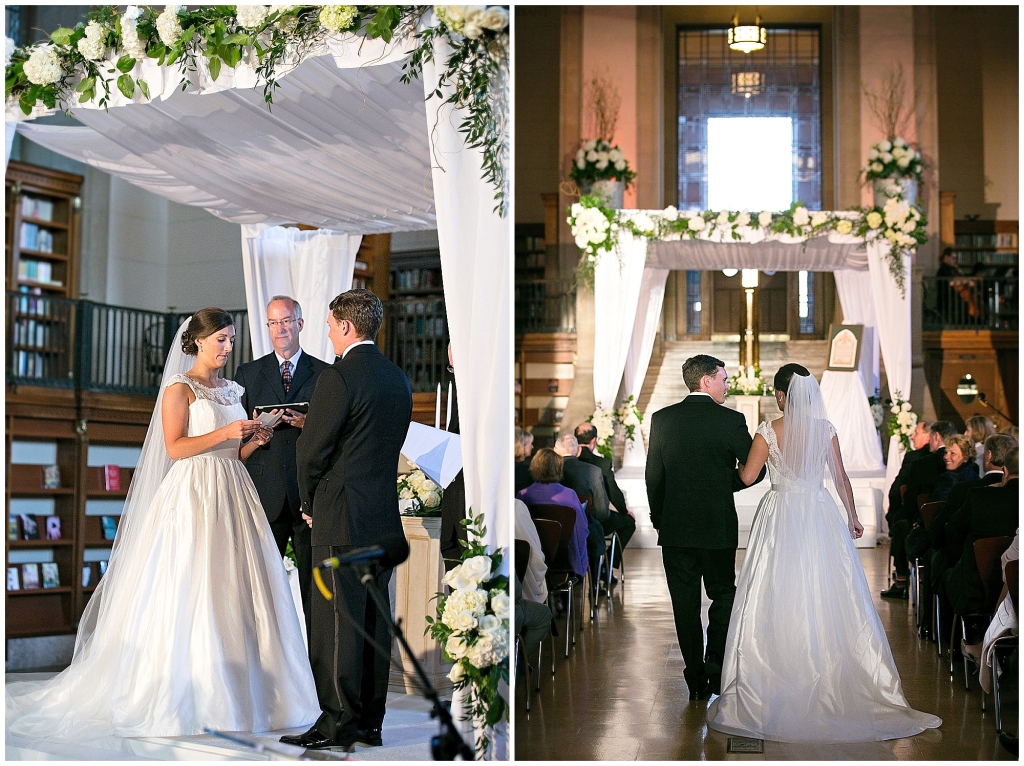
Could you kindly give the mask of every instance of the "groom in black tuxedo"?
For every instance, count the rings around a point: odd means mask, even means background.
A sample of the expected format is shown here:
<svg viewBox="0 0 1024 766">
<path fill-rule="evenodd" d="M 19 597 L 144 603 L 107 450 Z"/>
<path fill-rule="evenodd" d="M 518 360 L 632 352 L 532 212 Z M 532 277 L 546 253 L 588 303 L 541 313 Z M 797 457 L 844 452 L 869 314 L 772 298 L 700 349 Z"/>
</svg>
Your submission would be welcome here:
<svg viewBox="0 0 1024 766">
<path fill-rule="evenodd" d="M 280 552 L 284 556 L 289 536 L 293 542 L 307 632 L 310 628 L 312 557 L 309 527 L 301 517 L 296 465 L 296 443 L 305 422 L 305 415 L 289 408 L 289 403 L 310 402 L 319 374 L 330 365 L 300 349 L 299 335 L 304 323 L 299 302 L 287 296 L 274 296 L 267 305 L 267 326 L 274 351 L 256 360 L 239 366 L 233 379 L 245 389 L 240 402 L 248 414 L 258 405 L 279 405 L 284 410 L 282 418 L 275 427 L 275 437 L 250 455 L 246 463 Z"/>
<path fill-rule="evenodd" d="M 330 303 L 329 335 L 338 358 L 320 377 L 310 403 L 309 415 L 297 445 L 298 482 L 304 517 L 312 529 L 312 551 L 315 562 L 337 556 L 354 548 L 379 544 L 404 533 L 398 506 L 397 481 L 399 453 L 408 431 L 412 408 L 411 388 L 405 374 L 382 354 L 373 341 L 382 324 L 382 302 L 371 292 L 356 288 L 338 296 Z M 390 630 L 352 567 L 329 570 L 324 579 L 334 597 L 330 602 L 315 593 L 312 603 L 310 658 L 322 715 L 307 733 L 280 741 L 312 749 L 381 745 L 392 641 Z M 378 571 L 376 583 L 386 602 L 393 568 Z M 389 654 L 381 657 L 352 625 L 358 625 Z"/>
<path fill-rule="evenodd" d="M 699 355 L 686 360 L 682 368 L 684 381 L 691 393 L 682 401 L 653 414 L 645 478 L 653 526 L 658 530 L 680 647 L 685 664 L 684 674 L 692 700 L 705 699 L 712 693 L 719 693 L 726 637 L 735 593 L 735 560 L 738 541 L 738 520 L 732 493 L 744 487 L 737 474 L 737 462 L 745 462 L 752 442 L 743 414 L 723 406 L 727 390 L 727 374 L 723 362 L 711 356 Z M 711 602 L 706 651 L 701 618 L 701 579 Z"/>
</svg>

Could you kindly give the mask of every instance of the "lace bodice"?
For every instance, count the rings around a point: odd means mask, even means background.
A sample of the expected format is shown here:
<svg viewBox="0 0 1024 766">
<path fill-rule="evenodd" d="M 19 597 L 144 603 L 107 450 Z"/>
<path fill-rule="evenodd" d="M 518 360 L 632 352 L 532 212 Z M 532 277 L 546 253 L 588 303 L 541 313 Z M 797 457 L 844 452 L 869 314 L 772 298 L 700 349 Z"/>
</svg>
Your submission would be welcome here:
<svg viewBox="0 0 1024 766">
<path fill-rule="evenodd" d="M 197 398 L 189 407 L 189 419 L 187 436 L 192 437 L 207 434 L 236 420 L 247 418 L 239 398 L 245 389 L 233 381 L 226 381 L 225 385 L 215 388 L 208 387 L 185 375 L 179 374 L 172 377 L 168 382 L 168 386 L 178 383 L 183 383 L 189 386 Z M 228 440 L 195 457 L 209 456 L 230 459 L 237 459 L 240 440 Z"/>
<path fill-rule="evenodd" d="M 784 464 L 780 445 L 777 438 L 776 433 L 770 422 L 764 421 L 758 425 L 755 433 L 760 434 L 766 441 L 769 453 L 768 461 L 769 476 L 774 489 L 783 478 L 792 478 L 792 474 Z M 828 422 L 831 437 L 836 437 L 836 431 L 832 423 Z M 824 473 L 826 455 L 822 455 L 822 473 Z"/>
</svg>

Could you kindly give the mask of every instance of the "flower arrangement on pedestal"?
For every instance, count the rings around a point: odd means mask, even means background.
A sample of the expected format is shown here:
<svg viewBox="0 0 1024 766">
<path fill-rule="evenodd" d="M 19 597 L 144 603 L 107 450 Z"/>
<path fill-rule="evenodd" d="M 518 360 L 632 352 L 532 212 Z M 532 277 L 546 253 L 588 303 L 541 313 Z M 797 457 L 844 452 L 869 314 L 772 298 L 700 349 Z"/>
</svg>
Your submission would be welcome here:
<svg viewBox="0 0 1024 766">
<path fill-rule="evenodd" d="M 888 196 L 895 196 L 900 193 L 899 180 L 909 179 L 920 183 L 924 166 L 921 153 L 913 148 L 901 137 L 897 136 L 872 145 L 868 155 L 869 161 L 863 172 L 867 181 L 890 180 L 894 182 L 890 187 L 895 193 Z"/>
<path fill-rule="evenodd" d="M 509 12 L 505 6 L 434 6 L 436 21 L 417 31 L 420 22 L 432 6 L 321 6 L 309 5 L 199 6 L 190 11 L 186 6 L 168 5 L 161 12 L 152 7 L 129 5 L 122 14 L 113 6 L 98 6 L 90 10 L 88 22 L 54 31 L 47 42 L 16 48 L 6 42 L 6 104 L 19 106 L 27 116 L 40 102 L 47 108 L 69 110 L 78 103 L 92 102 L 107 108 L 115 87 L 128 99 L 150 101 L 150 92 L 138 62 L 153 58 L 162 66 L 176 65 L 185 78 L 183 89 L 206 68 L 215 82 L 223 70 L 244 63 L 254 68 L 269 105 L 279 77 L 312 55 L 323 55 L 327 39 L 348 35 L 391 42 L 394 37 L 412 37 L 417 44 L 403 65 L 403 83 L 421 77 L 425 63 L 433 60 L 433 40 L 444 37 L 454 52 L 443 66 L 436 95 L 443 98 L 442 88 L 453 88 L 444 102 L 466 111 L 458 127 L 468 147 L 482 149 L 482 177 L 495 188 L 496 210 L 503 216 L 507 205 L 507 106 L 505 92 L 509 61 Z"/>
<path fill-rule="evenodd" d="M 878 431 L 881 429 L 885 421 L 885 404 L 880 400 L 878 388 L 874 395 L 868 397 L 869 406 L 871 411 L 875 427 Z"/>
<path fill-rule="evenodd" d="M 891 417 L 888 424 L 888 429 L 891 434 L 898 436 L 905 452 L 909 452 L 912 448 L 910 439 L 916 428 L 919 417 L 913 411 L 910 403 L 901 399 L 901 393 L 896 391 L 894 400 L 890 409 Z"/>
<path fill-rule="evenodd" d="M 642 423 L 642 415 L 635 401 L 635 397 L 631 395 L 616 409 L 605 409 L 600 403 L 587 421 L 594 425 L 597 431 L 596 452 L 609 459 L 613 459 L 613 442 L 617 434 L 622 436 L 627 441 L 634 441 L 637 437 L 637 429 Z"/>
<path fill-rule="evenodd" d="M 489 555 L 481 541 L 486 532 L 481 515 L 471 519 L 464 519 L 461 523 L 467 527 L 469 542 L 463 541 L 462 562 L 444 576 L 443 583 L 452 589 L 448 596 L 438 592 L 437 619 L 427 615 L 427 632 L 441 645 L 445 660 L 455 663 L 449 675 L 456 689 L 468 689 L 468 718 L 479 725 L 475 746 L 478 759 L 486 757 L 495 726 L 502 720 L 508 721 L 508 707 L 499 692 L 499 686 L 509 680 L 510 599 L 509 578 L 499 572 L 503 556 L 500 551 Z"/>
<path fill-rule="evenodd" d="M 414 470 L 407 474 L 399 477 L 397 483 L 401 510 L 403 515 L 424 517 L 439 516 L 441 512 L 442 488 L 434 482 L 420 469 L 414 466 Z"/>
<path fill-rule="evenodd" d="M 576 153 L 570 175 L 573 181 L 585 189 L 591 187 L 596 181 L 610 180 L 622 182 L 627 188 L 636 177 L 636 173 L 629 168 L 628 163 L 622 150 L 617 146 L 612 146 L 608 140 L 600 138 L 586 141 Z"/>
<path fill-rule="evenodd" d="M 774 391 L 773 387 L 762 377 L 762 370 L 758 367 L 748 366 L 745 370 L 741 367 L 736 375 L 731 376 L 728 380 L 729 388 L 726 395 L 758 396 L 771 395 Z"/>
</svg>

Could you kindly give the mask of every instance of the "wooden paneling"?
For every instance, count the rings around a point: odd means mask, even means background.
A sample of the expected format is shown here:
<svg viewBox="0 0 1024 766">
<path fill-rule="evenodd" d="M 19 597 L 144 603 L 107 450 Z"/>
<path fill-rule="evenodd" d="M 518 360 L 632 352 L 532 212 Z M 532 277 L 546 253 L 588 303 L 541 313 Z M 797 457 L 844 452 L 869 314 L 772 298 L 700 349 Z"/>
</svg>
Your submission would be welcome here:
<svg viewBox="0 0 1024 766">
<path fill-rule="evenodd" d="M 991 418 L 1000 428 L 1007 422 L 977 400 L 971 404 L 964 404 L 956 394 L 957 382 L 969 372 L 977 382 L 979 389 L 987 395 L 987 401 L 1017 422 L 1019 413 L 1018 390 L 1018 333 L 1005 331 L 979 331 L 959 330 L 952 331 L 924 332 L 922 338 L 925 360 L 925 373 L 933 399 L 933 404 L 938 418 L 949 420 L 962 430 L 967 419 L 978 414 Z"/>
</svg>

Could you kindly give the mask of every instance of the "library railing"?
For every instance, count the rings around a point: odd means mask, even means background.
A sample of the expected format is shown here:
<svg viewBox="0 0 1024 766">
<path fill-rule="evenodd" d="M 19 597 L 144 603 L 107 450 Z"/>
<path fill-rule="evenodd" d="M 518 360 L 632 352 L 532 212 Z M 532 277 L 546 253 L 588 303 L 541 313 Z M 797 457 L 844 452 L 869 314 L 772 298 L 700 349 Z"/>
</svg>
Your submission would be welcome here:
<svg viewBox="0 0 1024 766">
<path fill-rule="evenodd" d="M 529 281 L 516 281 L 515 286 L 515 334 L 534 333 L 576 332 L 576 296 L 574 283 L 569 281 L 547 280 L 533 280 Z"/>
<path fill-rule="evenodd" d="M 969 277 L 923 277 L 923 330 L 959 329 L 1010 330 L 1015 332 L 1018 328 L 1018 277 L 1006 277 L 993 278 Z"/>
</svg>

